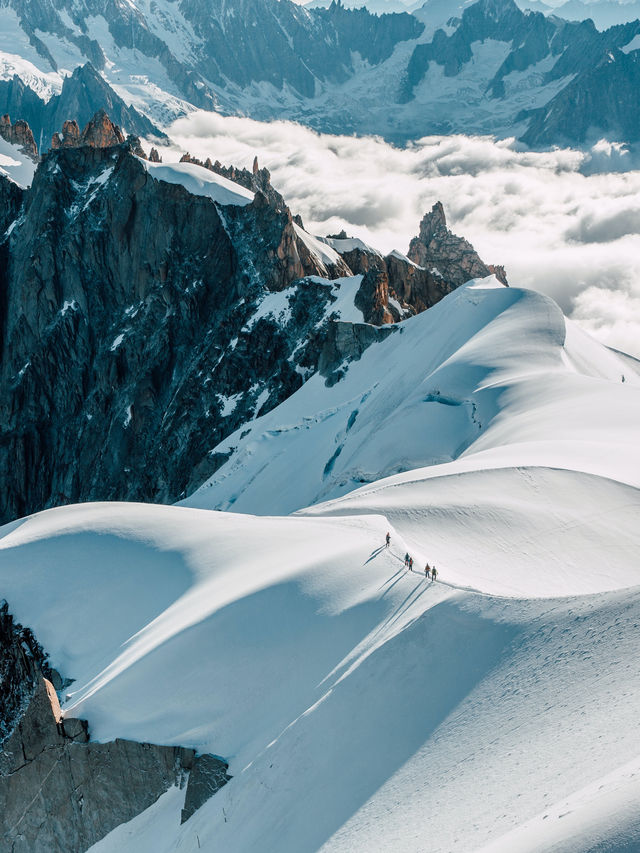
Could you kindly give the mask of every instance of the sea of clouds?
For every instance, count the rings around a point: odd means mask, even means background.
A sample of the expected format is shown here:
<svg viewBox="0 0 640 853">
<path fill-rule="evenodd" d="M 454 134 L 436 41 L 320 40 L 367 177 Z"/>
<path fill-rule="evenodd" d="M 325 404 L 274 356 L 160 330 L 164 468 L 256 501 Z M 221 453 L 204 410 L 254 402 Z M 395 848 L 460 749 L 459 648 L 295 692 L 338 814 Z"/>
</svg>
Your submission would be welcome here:
<svg viewBox="0 0 640 853">
<path fill-rule="evenodd" d="M 438 199 L 444 204 L 450 228 L 471 241 L 485 262 L 504 264 L 511 284 L 536 289 L 553 297 L 570 316 L 604 343 L 640 357 L 640 170 L 632 169 L 631 154 L 620 146 L 602 142 L 585 152 L 567 149 L 539 153 L 527 151 L 516 141 L 464 136 L 427 137 L 400 149 L 377 138 L 323 135 L 289 122 L 261 123 L 253 120 L 196 112 L 178 120 L 168 129 L 175 146 L 164 159 L 176 159 L 183 150 L 203 159 L 209 156 L 226 164 L 250 167 L 255 155 L 271 172 L 273 185 L 282 192 L 294 213 L 301 213 L 307 229 L 322 236 L 343 229 L 385 252 L 397 248 L 405 253 L 422 217 Z"/>
</svg>

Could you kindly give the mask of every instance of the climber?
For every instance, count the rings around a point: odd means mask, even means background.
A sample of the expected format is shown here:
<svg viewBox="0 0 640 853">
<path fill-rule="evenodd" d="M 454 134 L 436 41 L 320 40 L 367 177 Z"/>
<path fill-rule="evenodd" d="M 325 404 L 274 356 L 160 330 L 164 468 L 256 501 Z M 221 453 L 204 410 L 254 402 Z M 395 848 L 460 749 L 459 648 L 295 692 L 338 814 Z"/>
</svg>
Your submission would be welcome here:
<svg viewBox="0 0 640 853">
<path fill-rule="evenodd" d="M 435 565 L 432 567 L 431 578 L 432 576 L 432 581 L 435 581 L 437 577 L 437 571 Z"/>
<path fill-rule="evenodd" d="M 411 557 L 409 557 L 409 563 L 408 561 L 409 570 L 412 571 L 413 567 L 413 558 Z"/>
<path fill-rule="evenodd" d="M 428 561 L 425 567 L 425 576 L 428 580 L 430 573 L 430 567 L 428 563 Z"/>
<path fill-rule="evenodd" d="M 408 552 L 405 554 L 404 562 L 405 566 L 408 566 L 409 564 L 409 560 L 410 558 Z"/>
<path fill-rule="evenodd" d="M 387 532 L 386 537 L 386 547 L 388 548 L 390 544 L 390 534 L 391 533 Z"/>
</svg>

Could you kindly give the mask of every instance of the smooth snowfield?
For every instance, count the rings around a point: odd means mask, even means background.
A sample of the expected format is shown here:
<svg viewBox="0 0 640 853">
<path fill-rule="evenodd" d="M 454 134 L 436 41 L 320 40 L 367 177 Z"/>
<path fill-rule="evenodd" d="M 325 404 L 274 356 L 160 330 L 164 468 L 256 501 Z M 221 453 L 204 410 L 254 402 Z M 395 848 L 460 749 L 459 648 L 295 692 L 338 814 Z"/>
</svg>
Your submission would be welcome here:
<svg viewBox="0 0 640 853">
<path fill-rule="evenodd" d="M 575 853 L 586 848 L 572 843 L 574 826 L 565 816 L 595 799 L 602 785 L 607 805 L 600 818 L 590 807 L 591 839 L 604 831 L 609 842 L 620 832 L 639 838 L 628 804 L 636 783 L 628 763 L 638 756 L 635 698 L 640 686 L 640 590 L 636 565 L 628 565 L 627 588 L 592 595 L 531 600 L 495 597 L 454 589 L 444 571 L 436 584 L 405 570 L 402 558 L 407 545 L 391 526 L 392 548 L 381 547 L 388 523 L 379 516 L 328 518 L 260 518 L 173 507 L 115 504 L 89 504 L 44 512 L 0 529 L 0 573 L 3 591 L 18 619 L 32 626 L 64 674 L 76 678 L 64 711 L 87 718 L 95 738 L 129 737 L 145 741 L 191 745 L 226 757 L 234 779 L 182 827 L 178 824 L 183 792 L 172 790 L 153 807 L 94 846 L 95 851 L 150 853 L 204 849 L 283 851 L 474 851 L 518 830 L 523 843 L 502 849 L 545 850 L 534 842 L 539 821 Z M 496 549 L 492 565 L 501 573 L 512 560 Z M 478 541 L 473 528 L 467 542 L 470 557 Z M 595 592 L 600 574 L 587 570 Z"/>
</svg>

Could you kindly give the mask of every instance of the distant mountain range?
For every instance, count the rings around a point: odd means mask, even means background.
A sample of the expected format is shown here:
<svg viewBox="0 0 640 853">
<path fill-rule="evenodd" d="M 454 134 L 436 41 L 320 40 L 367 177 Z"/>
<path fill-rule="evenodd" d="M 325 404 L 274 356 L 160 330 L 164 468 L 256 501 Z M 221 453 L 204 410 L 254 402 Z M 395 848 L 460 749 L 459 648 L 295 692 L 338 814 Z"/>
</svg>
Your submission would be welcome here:
<svg viewBox="0 0 640 853">
<path fill-rule="evenodd" d="M 63 119 L 76 118 L 81 125 L 99 108 L 105 108 L 128 133 L 159 136 L 172 120 L 195 107 L 264 120 L 290 118 L 325 132 L 375 134 L 400 143 L 432 133 L 485 133 L 517 137 L 533 147 L 587 143 L 603 136 L 630 143 L 640 139 L 640 102 L 637 96 L 640 20 L 599 31 L 591 21 L 569 21 L 552 14 L 522 11 L 513 0 L 485 0 L 464 4 L 447 0 L 432 0 L 414 11 L 379 15 L 334 2 L 327 8 L 306 8 L 286 0 L 213 0 L 184 0 L 151 5 L 144 0 L 59 2 L 4 0 L 0 10 L 0 112 L 29 121 L 42 148 Z"/>
</svg>

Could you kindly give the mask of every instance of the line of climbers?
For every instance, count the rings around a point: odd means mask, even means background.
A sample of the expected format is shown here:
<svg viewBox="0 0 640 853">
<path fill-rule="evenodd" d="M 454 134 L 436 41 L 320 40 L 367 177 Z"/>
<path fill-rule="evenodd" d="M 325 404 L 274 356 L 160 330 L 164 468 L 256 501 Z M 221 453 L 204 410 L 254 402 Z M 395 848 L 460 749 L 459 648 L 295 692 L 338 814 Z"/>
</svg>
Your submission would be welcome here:
<svg viewBox="0 0 640 853">
<path fill-rule="evenodd" d="M 437 570 L 434 564 L 431 568 L 428 562 L 427 562 L 424 569 L 426 578 L 435 581 L 437 578 Z M 413 571 L 413 559 L 408 553 L 405 553 L 404 564 L 410 571 Z M 387 549 L 390 545 L 390 534 L 388 531 L 385 538 L 385 542 Z"/>
</svg>

